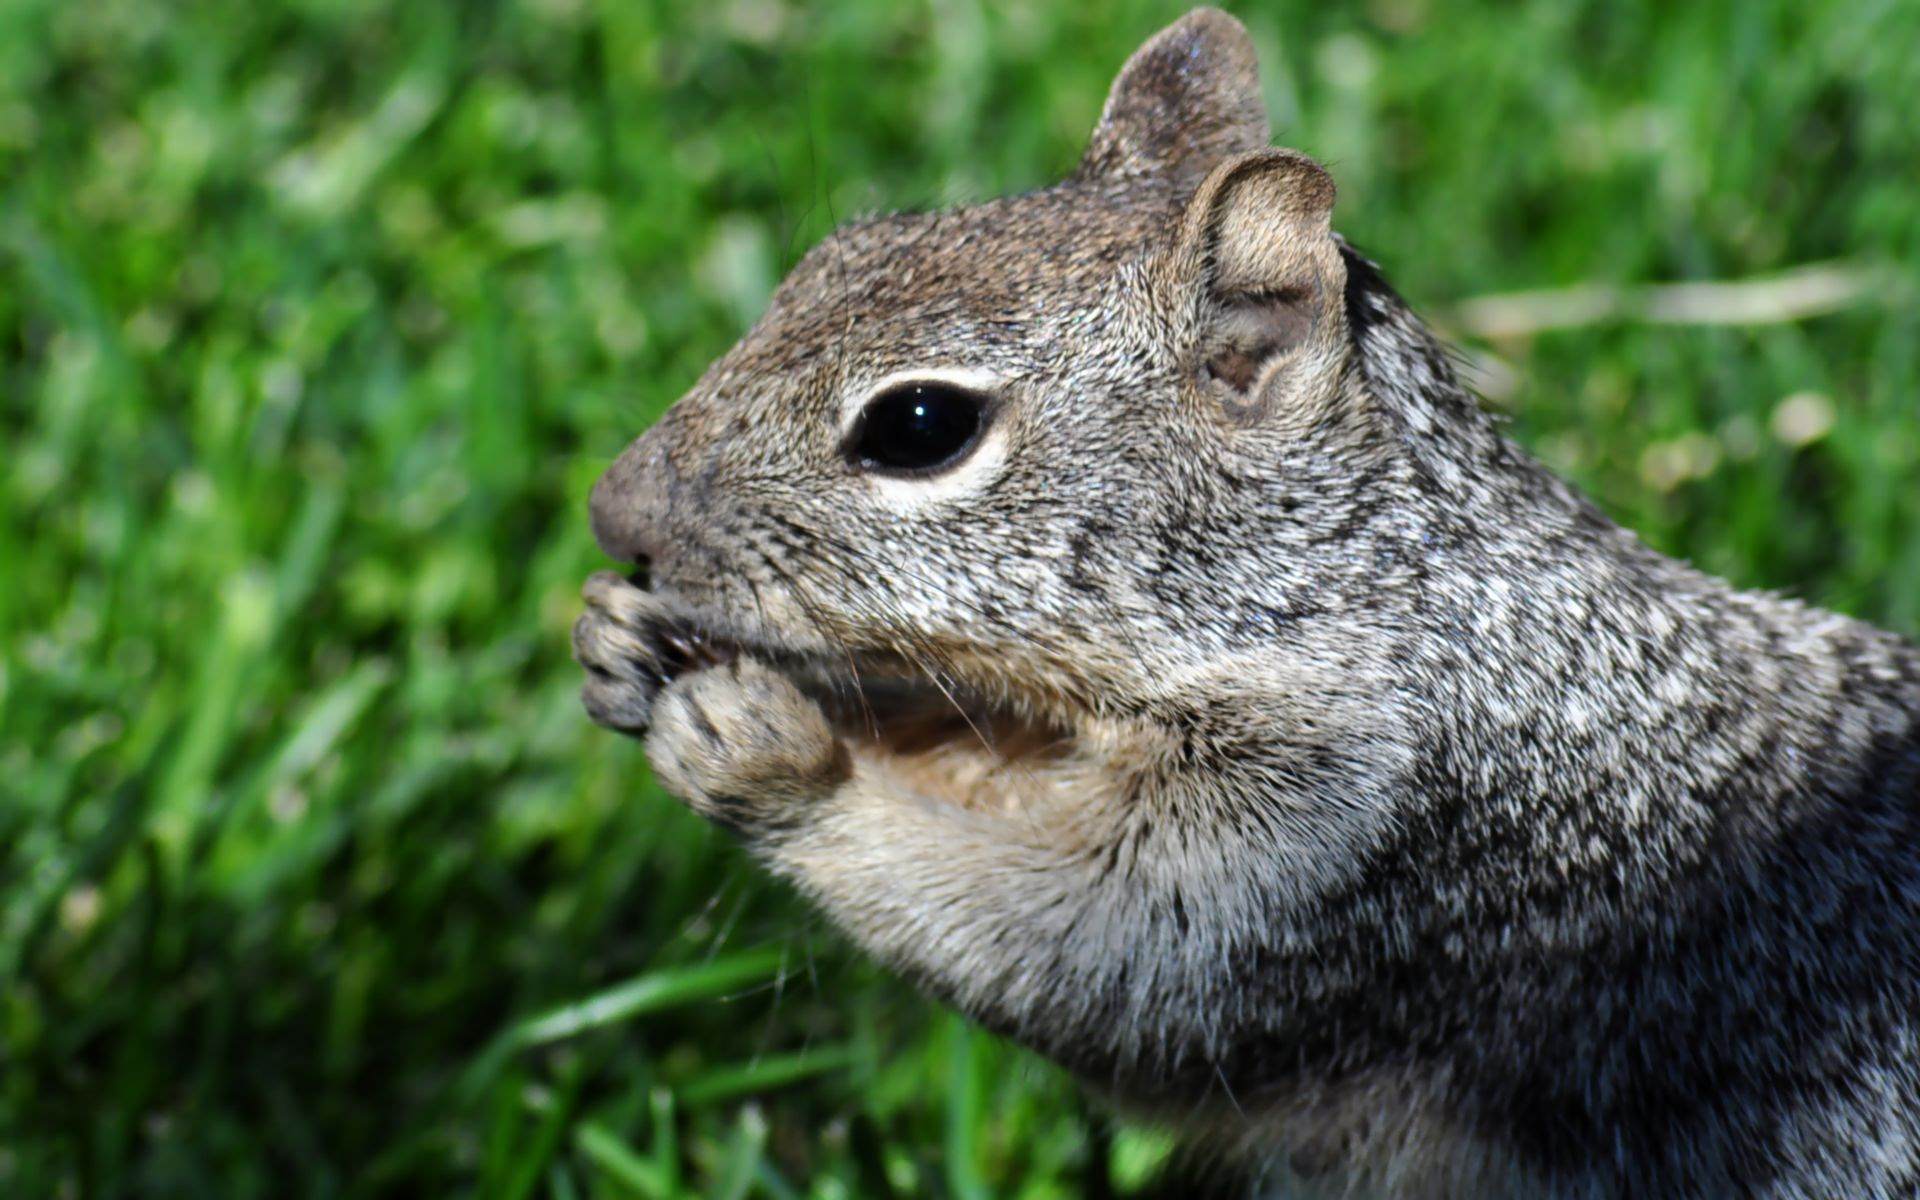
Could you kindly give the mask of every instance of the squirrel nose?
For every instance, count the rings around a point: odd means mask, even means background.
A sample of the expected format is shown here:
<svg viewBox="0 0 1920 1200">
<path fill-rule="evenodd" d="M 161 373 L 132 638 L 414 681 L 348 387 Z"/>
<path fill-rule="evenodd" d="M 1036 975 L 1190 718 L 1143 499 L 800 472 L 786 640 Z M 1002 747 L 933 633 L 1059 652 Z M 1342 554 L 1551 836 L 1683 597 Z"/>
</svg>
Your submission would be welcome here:
<svg viewBox="0 0 1920 1200">
<path fill-rule="evenodd" d="M 665 538 L 664 521 L 667 463 L 660 440 L 651 433 L 634 441 L 595 483 L 589 498 L 590 525 L 596 541 L 607 556 L 637 565 L 643 573 L 659 555 Z"/>
</svg>

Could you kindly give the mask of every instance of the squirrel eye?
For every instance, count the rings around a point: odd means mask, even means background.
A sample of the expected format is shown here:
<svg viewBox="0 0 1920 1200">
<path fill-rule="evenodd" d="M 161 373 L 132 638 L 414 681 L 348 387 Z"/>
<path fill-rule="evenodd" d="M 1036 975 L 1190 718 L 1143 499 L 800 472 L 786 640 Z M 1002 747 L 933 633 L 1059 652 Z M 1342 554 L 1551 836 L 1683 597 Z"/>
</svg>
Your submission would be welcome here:
<svg viewBox="0 0 1920 1200">
<path fill-rule="evenodd" d="M 872 399 L 861 414 L 848 440 L 849 453 L 858 466 L 883 473 L 913 475 L 932 473 L 957 463 L 976 445 L 987 422 L 988 404 L 983 397 L 957 386 L 935 382 L 914 382 L 891 388 Z"/>
</svg>

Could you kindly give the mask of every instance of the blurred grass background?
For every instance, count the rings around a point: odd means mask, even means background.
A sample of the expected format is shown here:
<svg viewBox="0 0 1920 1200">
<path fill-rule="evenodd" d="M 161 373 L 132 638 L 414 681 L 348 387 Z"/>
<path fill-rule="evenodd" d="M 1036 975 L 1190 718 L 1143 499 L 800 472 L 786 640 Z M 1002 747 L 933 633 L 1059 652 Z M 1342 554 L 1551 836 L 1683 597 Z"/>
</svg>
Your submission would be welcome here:
<svg viewBox="0 0 1920 1200">
<path fill-rule="evenodd" d="M 0 646 L 0 1194 L 14 1195 L 1079 1196 L 1137 1189 L 1168 1154 L 1156 1133 L 1112 1125 L 1053 1070 L 926 1006 L 851 953 L 724 841 L 653 790 L 636 747 L 585 722 L 566 645 L 580 579 L 599 564 L 583 516 L 590 481 L 752 318 L 779 274 L 837 219 L 865 209 L 950 204 L 1043 184 L 1070 169 L 1118 63 L 1180 6 L 652 0 L 384 3 L 367 0 L 0 0 Z M 1743 277 L 1838 259 L 1911 283 L 1920 267 L 1920 4 L 1765 0 L 1285 3 L 1238 5 L 1260 44 L 1279 138 L 1328 160 L 1343 188 L 1339 223 L 1426 309 L 1513 289 Z M 1612 322 L 1481 346 L 1511 370 L 1499 399 L 1519 436 L 1661 546 L 1750 585 L 1783 588 L 1911 632 L 1920 629 L 1920 305 L 1894 293 L 1827 316 L 1759 327 L 1679 328 Z"/>
</svg>

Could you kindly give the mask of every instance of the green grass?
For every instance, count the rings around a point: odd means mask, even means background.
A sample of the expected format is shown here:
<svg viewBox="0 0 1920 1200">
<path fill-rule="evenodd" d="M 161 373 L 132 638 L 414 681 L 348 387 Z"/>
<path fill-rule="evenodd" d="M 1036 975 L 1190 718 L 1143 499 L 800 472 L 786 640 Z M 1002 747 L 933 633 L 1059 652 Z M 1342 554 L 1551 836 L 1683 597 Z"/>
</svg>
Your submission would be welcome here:
<svg viewBox="0 0 1920 1200">
<path fill-rule="evenodd" d="M 1075 7 L 556 0 L 451 5 L 324 0 L 0 0 L 0 818 L 0 1192 L 7 1195 L 1068 1196 L 1134 1186 L 1165 1152 L 1156 1134 L 1110 1125 L 1057 1072 L 933 1009 L 862 961 L 724 841 L 653 790 L 636 747 L 587 725 L 565 639 L 580 579 L 597 566 L 583 505 L 593 476 L 737 334 L 799 250 L 851 212 L 958 202 L 1044 183 L 1070 168 L 1118 62 L 1176 6 Z M 1518 3 L 1382 0 L 1356 8 L 1293 0 L 1249 6 L 1281 138 L 1328 160 L 1343 188 L 1340 222 L 1425 307 L 1504 289 L 1738 277 L 1838 257 L 1920 276 L 1920 5 L 1901 2 Z M 1747 584 L 1783 588 L 1913 632 L 1920 624 L 1920 302 L 1908 299 L 1769 328 L 1592 327 L 1490 347 L 1520 375 L 1505 403 L 1517 433 L 1661 546 Z M 1809 441 L 1775 416 L 1791 396 L 1832 427 Z"/>
</svg>

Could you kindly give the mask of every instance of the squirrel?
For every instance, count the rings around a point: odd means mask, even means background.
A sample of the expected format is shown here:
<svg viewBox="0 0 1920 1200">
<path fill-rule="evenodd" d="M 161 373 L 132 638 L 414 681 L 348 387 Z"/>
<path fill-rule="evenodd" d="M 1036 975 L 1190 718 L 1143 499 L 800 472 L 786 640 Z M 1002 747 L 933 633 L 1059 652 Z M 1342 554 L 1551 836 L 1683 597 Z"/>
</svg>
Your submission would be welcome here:
<svg viewBox="0 0 1920 1200">
<path fill-rule="evenodd" d="M 1119 73 L 1079 166 L 1057 186 L 954 210 L 866 219 L 838 229 L 797 264 L 755 326 L 605 472 L 589 498 L 594 536 L 631 573 L 594 575 L 573 639 L 593 720 L 640 737 L 663 788 L 733 833 L 863 947 L 939 999 L 1062 1064 L 1115 1103 L 1319 1193 L 1481 1197 L 1920 1196 L 1920 648 L 1892 633 L 1773 594 L 1743 591 L 1652 550 L 1507 439 L 1456 375 L 1448 350 L 1330 222 L 1336 187 L 1320 164 L 1271 143 L 1252 45 L 1233 17 L 1201 8 L 1144 43 Z"/>
</svg>

